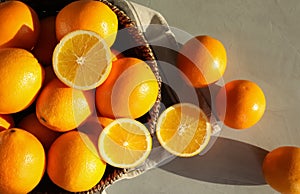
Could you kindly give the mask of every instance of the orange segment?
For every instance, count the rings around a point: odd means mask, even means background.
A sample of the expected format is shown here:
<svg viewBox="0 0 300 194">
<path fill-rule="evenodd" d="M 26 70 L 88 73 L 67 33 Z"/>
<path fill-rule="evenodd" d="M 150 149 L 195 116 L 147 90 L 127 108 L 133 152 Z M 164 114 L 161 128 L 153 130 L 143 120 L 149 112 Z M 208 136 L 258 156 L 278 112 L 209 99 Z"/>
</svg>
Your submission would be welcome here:
<svg viewBox="0 0 300 194">
<path fill-rule="evenodd" d="M 199 154 L 206 146 L 209 141 L 211 133 L 211 127 L 205 114 L 200 108 L 192 104 L 186 103 L 181 103 L 172 106 L 166 109 L 160 116 L 158 120 L 156 132 L 157 133 L 157 137 L 160 143 L 166 150 L 175 155 L 183 157 L 190 157 Z"/>
<path fill-rule="evenodd" d="M 137 121 L 132 119 L 123 118 L 115 120 L 107 126 L 105 128 L 100 135 L 98 143 L 100 154 L 103 159 L 108 163 L 113 166 L 121 168 L 131 168 L 137 166 L 146 160 L 146 159 L 150 153 L 152 145 L 152 139 L 150 134 L 148 130 L 144 125 Z"/>
<path fill-rule="evenodd" d="M 70 87 L 77 89 L 84 90 L 94 89 L 95 88 L 105 81 L 109 74 L 112 66 L 111 62 L 111 58 L 110 49 L 106 44 L 104 40 L 97 33 L 90 31 L 82 30 L 78 30 L 70 33 L 63 37 L 60 42 L 56 47 L 53 54 L 53 68 L 55 73 L 60 80 L 64 83 Z"/>
</svg>

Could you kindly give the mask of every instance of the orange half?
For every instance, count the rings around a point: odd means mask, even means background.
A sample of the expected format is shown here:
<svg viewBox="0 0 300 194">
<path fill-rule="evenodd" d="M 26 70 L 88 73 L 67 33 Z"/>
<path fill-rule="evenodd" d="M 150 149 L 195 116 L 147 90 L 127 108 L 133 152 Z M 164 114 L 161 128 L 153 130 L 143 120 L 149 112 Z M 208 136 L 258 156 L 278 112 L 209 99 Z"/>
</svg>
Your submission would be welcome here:
<svg viewBox="0 0 300 194">
<path fill-rule="evenodd" d="M 123 168 L 132 168 L 137 166 L 143 163 L 147 158 L 151 151 L 152 147 L 152 139 L 150 134 L 147 128 L 141 123 L 133 119 L 124 118 L 120 119 L 113 120 L 109 125 L 107 125 L 101 133 L 99 137 L 98 144 L 100 154 L 103 160 L 109 164 L 116 167 Z"/>
<path fill-rule="evenodd" d="M 70 87 L 81 90 L 89 90 L 95 88 L 105 81 L 109 74 L 112 66 L 111 57 L 111 52 L 104 39 L 100 37 L 97 33 L 91 31 L 83 30 L 77 30 L 70 33 L 63 37 L 56 47 L 53 54 L 53 68 L 55 73 L 60 80 L 65 84 Z"/>
<path fill-rule="evenodd" d="M 211 134 L 211 126 L 208 121 L 208 119 L 204 112 L 197 106 L 189 103 L 180 103 L 169 107 L 163 111 L 158 120 L 157 127 L 156 131 L 157 137 L 162 147 L 171 153 L 177 156 L 184 157 L 189 157 L 194 156 L 198 154 L 205 148 L 209 141 Z"/>
</svg>

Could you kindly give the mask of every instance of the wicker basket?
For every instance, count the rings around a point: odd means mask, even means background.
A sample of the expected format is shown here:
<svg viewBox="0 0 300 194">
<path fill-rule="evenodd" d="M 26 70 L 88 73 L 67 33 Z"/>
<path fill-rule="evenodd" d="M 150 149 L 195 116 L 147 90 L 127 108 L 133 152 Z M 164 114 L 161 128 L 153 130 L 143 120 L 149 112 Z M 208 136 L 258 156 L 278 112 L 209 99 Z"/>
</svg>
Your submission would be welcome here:
<svg viewBox="0 0 300 194">
<path fill-rule="evenodd" d="M 136 176 L 143 173 L 149 169 L 167 162 L 174 158 L 161 147 L 155 137 L 155 128 L 158 117 L 161 110 L 161 104 L 166 107 L 179 102 L 174 91 L 162 82 L 165 82 L 165 78 L 164 71 L 161 65 L 157 61 L 166 61 L 170 60 L 160 56 L 161 48 L 154 45 L 150 46 L 143 33 L 133 19 L 129 17 L 127 13 L 119 7 L 112 3 L 115 0 L 98 0 L 109 6 L 113 12 L 117 15 L 119 23 L 119 27 L 126 35 L 126 42 L 130 41 L 136 46 L 124 51 L 121 49 L 120 51 L 127 56 L 135 57 L 147 62 L 158 80 L 160 89 L 158 97 L 154 106 L 148 113 L 139 119 L 143 124 L 144 122 L 153 136 L 153 149 L 151 153 L 154 153 L 152 158 L 151 158 L 138 168 L 132 169 L 122 169 L 113 167 L 108 165 L 101 181 L 90 190 L 88 191 L 80 192 L 87 194 L 96 193 L 100 193 L 115 182 L 122 179 Z M 55 15 L 66 5 L 75 0 L 21 0 L 34 9 L 41 18 L 48 16 Z M 218 135 L 221 130 L 219 126 L 216 118 L 212 112 L 210 105 L 211 91 L 212 88 L 208 89 L 197 89 L 196 91 L 200 107 L 201 107 L 209 118 L 212 126 L 212 133 L 215 138 L 211 138 L 210 143 L 204 151 L 203 154 L 213 145 Z M 39 185 L 30 193 L 35 194 L 55 194 L 59 193 L 63 194 L 70 193 L 61 189 L 52 182 L 46 173 Z M 177 49 L 172 50 L 168 50 L 168 56 L 177 54 Z M 117 35 L 116 44 L 117 46 L 119 40 Z M 155 50 L 156 56 L 153 54 Z M 160 73 L 164 79 L 162 80 Z M 161 53 L 165 53 L 165 47 L 164 51 Z M 1 2 L 6 0 L 0 0 Z"/>
<path fill-rule="evenodd" d="M 147 42 L 143 34 L 138 28 L 134 22 L 130 19 L 124 11 L 107 0 L 98 0 L 109 6 L 113 12 L 117 15 L 119 23 L 119 29 L 125 29 L 127 33 L 130 40 L 134 42 L 135 47 L 125 51 L 125 55 L 128 56 L 135 57 L 147 62 L 150 67 L 154 73 L 159 83 L 159 87 L 161 87 L 161 79 L 158 68 L 156 60 L 151 48 Z M 39 16 L 41 18 L 57 14 L 59 10 L 63 8 L 66 5 L 75 0 L 20 0 L 22 1 L 34 9 Z M 127 173 L 128 169 L 119 169 L 108 165 L 106 171 L 101 181 L 89 191 L 81 192 L 87 194 L 99 192 L 102 193 L 103 190 L 116 181 L 122 179 Z M 144 123 L 145 123 L 151 133 L 153 134 L 155 130 L 155 126 L 159 115 L 161 95 L 161 91 L 159 91 L 158 97 L 152 109 L 145 115 L 142 118 L 138 118 Z M 36 188 L 30 193 L 35 194 L 41 193 L 41 194 L 45 193 L 49 194 L 51 193 L 55 194 L 60 193 L 71 193 L 66 191 L 65 191 L 58 187 L 53 183 L 52 183 L 46 173 L 42 180 Z M 0 0 L 1 3 L 6 0 Z"/>
</svg>

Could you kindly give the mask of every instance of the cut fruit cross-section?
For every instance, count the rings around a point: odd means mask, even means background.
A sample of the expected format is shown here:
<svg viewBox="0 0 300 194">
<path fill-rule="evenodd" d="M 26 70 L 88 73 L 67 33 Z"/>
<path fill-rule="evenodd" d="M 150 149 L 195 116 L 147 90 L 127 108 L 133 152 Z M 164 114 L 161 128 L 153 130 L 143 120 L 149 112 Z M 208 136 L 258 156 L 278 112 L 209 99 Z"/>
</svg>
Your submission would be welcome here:
<svg viewBox="0 0 300 194">
<path fill-rule="evenodd" d="M 189 157 L 194 156 L 198 154 L 205 148 L 209 141 L 211 133 L 211 126 L 208 121 L 208 119 L 204 112 L 197 106 L 189 103 L 181 103 L 168 107 L 160 116 L 158 120 L 156 132 L 158 140 L 164 149 L 177 156 L 184 157 Z"/>
<path fill-rule="evenodd" d="M 133 119 L 125 118 L 117 119 L 112 122 L 104 128 L 99 137 L 98 144 L 100 154 L 103 160 L 109 164 L 115 167 L 124 168 L 132 168 L 137 166 L 144 162 L 147 158 L 151 151 L 152 147 L 152 139 L 150 134 L 147 128 L 141 123 Z"/>
<path fill-rule="evenodd" d="M 70 33 L 63 37 L 56 47 L 53 54 L 53 67 L 54 71 L 57 76 L 62 82 L 70 87 L 77 89 L 84 90 L 89 90 L 95 88 L 105 81 L 109 74 L 112 66 L 111 59 L 111 52 L 104 39 L 100 37 L 97 33 L 91 31 L 83 30 L 77 30 Z"/>
</svg>

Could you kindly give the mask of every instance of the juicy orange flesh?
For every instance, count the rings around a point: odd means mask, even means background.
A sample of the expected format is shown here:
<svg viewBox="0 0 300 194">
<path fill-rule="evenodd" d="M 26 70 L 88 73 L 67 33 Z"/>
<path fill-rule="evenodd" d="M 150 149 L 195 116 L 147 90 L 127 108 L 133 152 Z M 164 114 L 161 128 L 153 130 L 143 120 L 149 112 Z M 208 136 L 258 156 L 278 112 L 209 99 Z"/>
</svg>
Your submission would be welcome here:
<svg viewBox="0 0 300 194">
<path fill-rule="evenodd" d="M 99 52 L 99 50 L 103 49 L 103 44 L 99 43 L 99 40 L 95 37 L 91 36 L 87 34 L 80 34 L 65 42 L 59 53 L 58 59 L 59 63 L 58 67 L 60 72 L 63 77 L 77 85 L 86 85 L 93 84 L 95 80 L 99 80 L 104 73 L 107 65 L 105 52 Z M 97 63 L 102 62 L 106 65 L 97 65 Z"/>
<path fill-rule="evenodd" d="M 168 112 L 165 118 L 163 119 L 159 133 L 160 133 L 162 139 L 166 146 L 175 151 L 179 153 L 192 153 L 198 150 L 203 143 L 205 139 L 206 135 L 206 126 L 207 128 L 206 120 L 203 115 L 199 112 L 187 107 L 183 109 L 179 107 Z"/>
<path fill-rule="evenodd" d="M 125 125 L 120 123 L 110 128 L 105 139 L 104 138 L 104 143 L 106 151 L 106 153 L 111 160 L 117 163 L 130 164 L 134 163 L 137 159 L 142 157 L 147 149 L 147 140 L 144 134 L 139 130 L 137 126 L 134 125 L 124 126 Z"/>
</svg>

